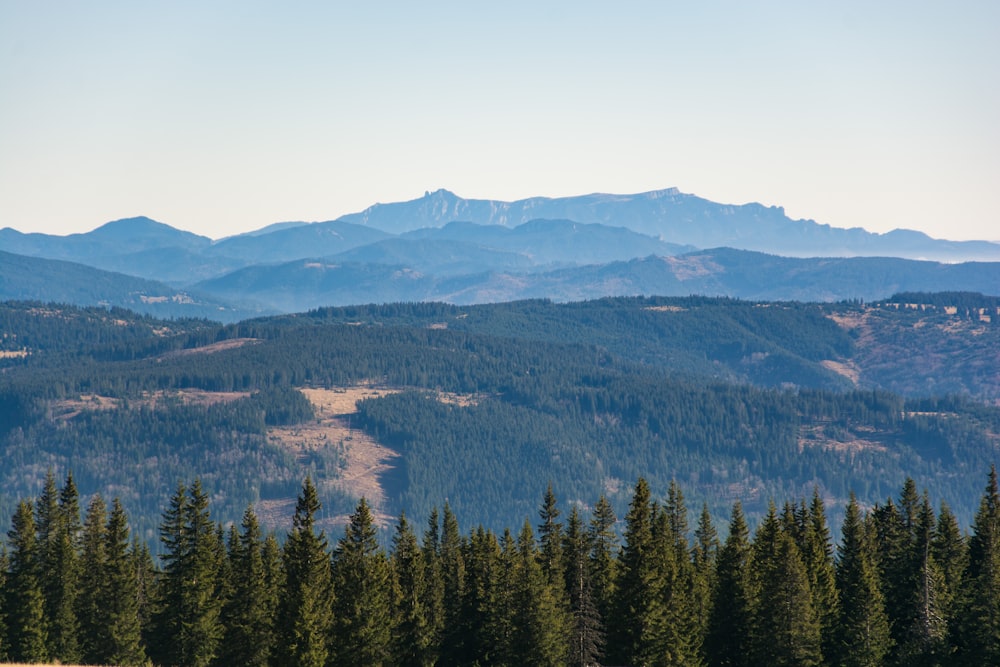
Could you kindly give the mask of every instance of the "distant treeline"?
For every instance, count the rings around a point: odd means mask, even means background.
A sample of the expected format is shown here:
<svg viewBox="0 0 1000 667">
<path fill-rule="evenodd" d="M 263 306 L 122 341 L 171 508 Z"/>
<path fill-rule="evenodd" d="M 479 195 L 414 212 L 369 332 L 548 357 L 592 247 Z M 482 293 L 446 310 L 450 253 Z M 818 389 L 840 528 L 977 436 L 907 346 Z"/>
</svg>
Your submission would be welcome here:
<svg viewBox="0 0 1000 667">
<path fill-rule="evenodd" d="M 897 497 L 865 510 L 852 497 L 835 546 L 820 495 L 773 506 L 751 536 L 737 501 L 723 542 L 705 509 L 692 532 L 681 488 L 672 482 L 658 501 L 644 478 L 637 482 L 621 525 L 603 496 L 589 510 L 560 508 L 551 486 L 543 493 L 536 520 L 498 534 L 481 526 L 464 534 L 450 506 L 431 513 L 421 536 L 405 516 L 399 517 L 390 550 L 379 544 L 375 518 L 364 498 L 358 503 L 341 537 L 332 545 L 314 521 L 321 506 L 310 478 L 302 485 L 290 530 L 280 539 L 262 533 L 252 507 L 229 530 L 211 518 L 208 492 L 199 481 L 179 485 L 162 514 L 158 534 L 164 551 L 156 563 L 143 543 L 131 539 L 128 518 L 116 498 L 109 507 L 95 495 L 83 512 L 72 475 L 58 488 L 51 472 L 38 499 L 21 501 L 13 518 L 0 568 L 0 657 L 23 662 L 50 661 L 124 665 L 282 665 L 302 667 L 337 665 L 828 665 L 1000 665 L 1000 497 L 993 469 L 968 538 L 946 505 L 936 510 L 908 479 Z"/>
</svg>

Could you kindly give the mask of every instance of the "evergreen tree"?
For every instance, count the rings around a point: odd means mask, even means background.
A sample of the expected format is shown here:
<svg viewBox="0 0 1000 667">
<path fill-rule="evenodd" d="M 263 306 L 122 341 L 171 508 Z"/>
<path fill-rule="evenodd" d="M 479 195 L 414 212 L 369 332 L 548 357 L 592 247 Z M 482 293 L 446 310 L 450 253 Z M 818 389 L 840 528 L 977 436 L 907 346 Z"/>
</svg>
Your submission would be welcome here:
<svg viewBox="0 0 1000 667">
<path fill-rule="evenodd" d="M 651 502 L 649 486 L 645 479 L 639 478 L 625 520 L 624 544 L 618 564 L 619 570 L 616 583 L 613 615 L 608 625 L 609 639 L 606 659 L 613 664 L 654 664 L 657 658 L 656 631 L 663 626 L 662 583 L 654 563 L 653 518 L 656 512 Z"/>
<path fill-rule="evenodd" d="M 729 526 L 729 533 L 718 555 L 715 582 L 712 592 L 712 601 L 706 632 L 705 651 L 708 664 L 712 667 L 747 667 L 751 666 L 750 645 L 753 600 L 750 589 L 749 572 L 751 550 L 748 529 L 743 515 L 741 503 L 737 501 L 733 506 Z"/>
<path fill-rule="evenodd" d="M 251 505 L 244 512 L 239 533 L 230 541 L 229 568 L 232 594 L 224 610 L 226 633 L 221 654 L 227 664 L 263 667 L 269 664 L 270 657 L 277 648 L 275 644 L 275 617 L 278 601 L 278 590 L 273 579 L 269 581 L 264 549 L 264 543 L 257 517 Z"/>
<path fill-rule="evenodd" d="M 393 663 L 402 667 L 426 667 L 434 664 L 435 657 L 434 646 L 435 639 L 426 603 L 428 587 L 426 576 L 426 563 L 415 535 L 406 518 L 402 513 L 397 524 L 391 561 L 395 575 L 395 607 L 397 617 L 394 624 L 397 630 L 393 639 Z"/>
<path fill-rule="evenodd" d="M 783 531 L 777 534 L 775 551 L 765 563 L 759 597 L 756 628 L 760 641 L 757 655 L 766 661 L 758 663 L 775 666 L 794 666 L 809 667 L 821 664 L 820 626 L 812 602 L 808 576 L 797 545 L 791 536 Z M 760 650 L 766 645 L 766 650 Z"/>
<path fill-rule="evenodd" d="M 653 536 L 654 552 L 652 565 L 659 580 L 662 613 L 655 628 L 653 639 L 656 663 L 671 666 L 689 665 L 696 666 L 701 664 L 702 622 L 698 605 L 696 601 L 697 587 L 696 574 L 690 551 L 688 537 L 687 509 L 679 485 L 671 480 L 665 507 L 655 515 Z"/>
<path fill-rule="evenodd" d="M 591 581 L 590 543 L 578 510 L 575 505 L 571 511 L 567 524 L 562 551 L 564 560 L 565 589 L 568 593 L 569 607 L 571 618 L 571 635 L 569 664 L 581 667 L 587 667 L 598 664 L 603 653 L 604 635 L 600 614 L 595 603 Z"/>
<path fill-rule="evenodd" d="M 20 501 L 12 520 L 12 529 L 8 532 L 9 558 L 9 571 L 5 593 L 8 654 L 11 659 L 21 662 L 43 662 L 47 660 L 48 628 L 42 584 L 43 574 L 40 570 L 39 549 L 33 510 L 30 501 Z"/>
<path fill-rule="evenodd" d="M 928 498 L 925 494 L 918 509 L 914 525 L 914 549 L 915 585 L 909 605 L 911 609 L 909 625 L 900 632 L 901 643 L 896 652 L 899 665 L 925 665 L 929 667 L 939 664 L 946 654 L 947 620 L 943 613 L 944 576 L 933 554 L 933 542 L 936 519 Z"/>
<path fill-rule="evenodd" d="M 329 641 L 332 628 L 332 583 L 331 564 L 326 537 L 322 531 L 315 532 L 315 517 L 321 506 L 312 480 L 307 477 L 297 501 L 292 528 L 286 539 L 283 552 L 285 583 L 279 599 L 278 651 L 274 657 L 275 663 L 289 667 L 324 667 L 329 655 Z"/>
<path fill-rule="evenodd" d="M 517 554 L 515 604 L 513 630 L 513 655 L 521 664 L 536 667 L 553 667 L 565 665 L 568 657 L 569 637 L 568 620 L 558 601 L 554 586 L 549 583 L 541 565 L 530 522 L 525 521 L 517 541 Z"/>
<path fill-rule="evenodd" d="M 45 605 L 45 615 L 48 622 L 48 636 L 47 653 L 51 658 L 64 662 L 80 662 L 79 627 L 76 614 L 76 595 L 79 588 L 78 537 L 80 526 L 78 494 L 71 475 L 67 477 L 66 483 L 61 491 L 57 492 L 53 471 L 49 469 L 46 475 L 43 491 L 36 504 L 39 561 Z"/>
<path fill-rule="evenodd" d="M 164 563 L 159 596 L 159 607 L 154 621 L 156 637 L 154 648 L 155 661 L 197 667 L 210 664 L 217 654 L 224 629 L 221 623 L 224 548 L 219 533 L 210 518 L 208 499 L 198 479 L 188 488 L 180 484 L 163 516 L 160 533 L 165 552 L 161 557 Z"/>
<path fill-rule="evenodd" d="M 967 561 L 967 550 L 964 536 L 958 526 L 957 520 L 946 503 L 942 503 L 939 510 L 931 548 L 933 557 L 941 572 L 942 586 L 939 595 L 939 606 L 947 624 L 949 637 L 951 636 L 951 630 L 955 623 L 956 604 L 961 586 L 961 580 Z"/>
<path fill-rule="evenodd" d="M 83 661 L 88 664 L 100 664 L 104 662 L 105 632 L 105 624 L 103 618 L 104 579 L 100 574 L 107 570 L 107 512 L 105 503 L 99 494 L 95 494 L 89 502 L 84 521 L 80 562 L 82 572 L 88 575 L 81 577 L 80 589 L 76 602 L 78 611 L 77 616 L 80 620 L 80 639 Z"/>
<path fill-rule="evenodd" d="M 101 589 L 102 594 L 99 603 L 103 632 L 102 653 L 101 662 L 124 666 L 146 665 L 147 660 L 142 641 L 141 619 L 139 606 L 140 594 L 135 561 L 129 549 L 129 530 L 127 516 L 119 501 L 115 497 L 105 533 L 105 568 L 101 574 L 104 584 Z"/>
<path fill-rule="evenodd" d="M 836 566 L 837 587 L 839 592 L 839 619 L 836 631 L 837 653 L 833 658 L 833 663 L 847 667 L 877 667 L 881 665 L 891 646 L 891 639 L 873 551 L 873 540 L 861 516 L 857 502 L 852 493 L 846 512 Z"/>
<path fill-rule="evenodd" d="M 331 645 L 337 663 L 347 665 L 387 665 L 391 659 L 391 640 L 394 629 L 392 625 L 392 587 L 391 570 L 387 557 L 377 542 L 377 530 L 367 501 L 362 498 L 351 516 L 343 537 L 338 543 L 333 562 L 334 597 L 334 640 Z"/>
<path fill-rule="evenodd" d="M 562 538 L 562 523 L 557 520 L 561 513 L 558 508 L 556 498 L 550 482 L 544 496 L 542 505 L 539 510 L 539 515 L 541 522 L 538 527 L 540 550 L 539 556 L 543 571 L 550 583 L 563 582 Z"/>
<path fill-rule="evenodd" d="M 832 543 L 823 501 L 819 494 L 818 489 L 814 489 L 813 496 L 806 515 L 802 548 L 802 558 L 808 574 L 813 606 L 817 614 L 820 625 L 821 642 L 824 664 L 833 665 L 832 658 L 836 653 L 835 642 L 835 632 L 838 616 L 838 597 Z"/>
<path fill-rule="evenodd" d="M 614 611 L 615 587 L 619 550 L 618 537 L 614 527 L 617 521 L 614 511 L 606 497 L 602 494 L 595 505 L 591 518 L 589 529 L 591 582 L 595 607 L 606 629 Z"/>
<path fill-rule="evenodd" d="M 439 553 L 443 594 L 442 603 L 443 618 L 440 661 L 444 667 L 465 665 L 463 658 L 465 640 L 462 619 L 462 600 L 464 599 L 466 574 L 463 553 L 463 543 L 457 519 L 446 501 L 443 509 L 442 530 Z"/>
<path fill-rule="evenodd" d="M 465 639 L 462 659 L 468 664 L 494 664 L 497 660 L 497 640 L 492 634 L 496 624 L 495 620 L 496 584 L 501 557 L 499 545 L 494 534 L 480 525 L 469 537 L 464 546 L 463 557 L 466 575 L 462 605 L 463 633 Z"/>
<path fill-rule="evenodd" d="M 442 639 L 444 635 L 444 584 L 441 555 L 440 519 L 437 508 L 433 508 L 428 519 L 428 526 L 423 537 L 421 549 L 425 580 L 424 606 L 426 610 L 428 642 L 427 648 L 428 658 L 435 664 L 440 656 Z"/>
<path fill-rule="evenodd" d="M 968 560 L 961 584 L 953 635 L 957 664 L 1000 665 L 1000 582 L 1000 492 L 998 488 L 996 468 L 992 467 L 989 476 L 989 480 L 973 523 L 973 533 L 969 541 Z"/>
</svg>

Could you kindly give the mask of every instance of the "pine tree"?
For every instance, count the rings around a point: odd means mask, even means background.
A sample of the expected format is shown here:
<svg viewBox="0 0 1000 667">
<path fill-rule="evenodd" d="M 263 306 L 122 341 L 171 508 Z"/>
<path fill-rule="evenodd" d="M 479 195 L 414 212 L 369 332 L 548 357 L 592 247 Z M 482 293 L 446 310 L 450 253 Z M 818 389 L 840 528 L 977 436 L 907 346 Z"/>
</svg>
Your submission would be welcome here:
<svg viewBox="0 0 1000 667">
<path fill-rule="evenodd" d="M 426 667 L 434 664 L 435 656 L 433 644 L 435 640 L 426 604 L 428 584 L 425 574 L 426 564 L 415 535 L 406 518 L 402 513 L 397 524 L 391 561 L 395 574 L 395 606 L 397 617 L 395 624 L 397 631 L 393 640 L 392 662 L 403 667 Z"/>
<path fill-rule="evenodd" d="M 544 496 L 542 505 L 539 510 L 539 515 L 541 522 L 538 527 L 540 550 L 539 556 L 543 571 L 550 583 L 563 582 L 562 535 L 562 523 L 557 520 L 561 513 L 558 508 L 556 498 L 550 482 Z"/>
<path fill-rule="evenodd" d="M 758 663 L 775 666 L 794 666 L 809 667 L 821 664 L 820 626 L 813 606 L 808 576 L 797 545 L 791 536 L 783 531 L 777 534 L 775 551 L 764 565 L 765 569 L 759 594 L 758 617 L 756 627 L 762 647 L 766 641 L 767 651 L 758 650 L 758 658 L 765 658 L 766 662 Z"/>
<path fill-rule="evenodd" d="M 569 664 L 584 667 L 598 664 L 603 653 L 604 635 L 600 614 L 595 603 L 591 581 L 590 543 L 578 510 L 573 506 L 567 523 L 562 550 L 564 559 L 565 589 L 568 593 L 571 622 L 571 638 Z"/>
<path fill-rule="evenodd" d="M 941 612 L 949 628 L 948 632 L 950 637 L 952 627 L 955 623 L 956 604 L 961 586 L 961 579 L 967 563 L 967 549 L 964 537 L 958 526 L 957 520 L 946 503 L 941 503 L 932 542 L 932 556 L 940 569 L 942 577 L 942 585 L 939 598 Z"/>
<path fill-rule="evenodd" d="M 337 663 L 347 665 L 387 665 L 391 658 L 391 639 L 393 631 L 391 568 L 385 553 L 378 544 L 376 527 L 367 501 L 363 497 L 353 513 L 335 552 L 333 566 L 333 577 L 336 594 L 334 601 L 334 639 L 331 646 Z"/>
<path fill-rule="evenodd" d="M 873 551 L 873 539 L 863 520 L 856 500 L 852 493 L 846 512 L 836 566 L 837 587 L 839 592 L 839 619 L 836 632 L 838 653 L 832 657 L 833 663 L 847 667 L 877 667 L 881 665 L 891 646 L 891 639 Z"/>
<path fill-rule="evenodd" d="M 649 486 L 645 479 L 640 478 L 637 482 L 625 521 L 624 545 L 618 563 L 619 570 L 615 588 L 614 611 L 608 627 L 609 636 L 607 654 L 607 661 L 613 664 L 653 664 L 656 660 L 656 631 L 663 626 L 662 583 L 658 577 L 658 570 L 654 562 L 653 521 L 656 511 L 651 502 Z"/>
<path fill-rule="evenodd" d="M 444 631 L 444 584 L 441 555 L 440 519 L 437 508 L 433 508 L 428 519 L 428 526 L 424 534 L 421 546 L 421 552 L 424 569 L 425 582 L 424 605 L 426 610 L 428 642 L 427 651 L 431 663 L 436 663 L 441 655 L 441 648 Z"/>
<path fill-rule="evenodd" d="M 969 541 L 968 560 L 961 583 L 960 594 L 957 605 L 953 636 L 957 664 L 1000 665 L 1000 567 L 1000 492 L 998 488 L 996 468 L 992 467 L 989 476 L 989 480 L 973 523 L 973 533 Z"/>
<path fill-rule="evenodd" d="M 613 612 L 619 546 L 617 534 L 614 527 L 617 521 L 614 511 L 603 493 L 594 507 L 588 531 L 588 537 L 590 545 L 590 560 L 591 582 L 596 610 L 606 629 Z"/>
<path fill-rule="evenodd" d="M 105 568 L 101 575 L 104 583 L 99 604 L 103 628 L 103 647 L 101 662 L 124 666 L 146 665 L 147 659 L 142 643 L 139 604 L 140 594 L 135 562 L 129 548 L 129 530 L 127 516 L 119 501 L 115 497 L 105 533 Z"/>
<path fill-rule="evenodd" d="M 657 663 L 669 666 L 700 665 L 703 626 L 697 601 L 697 579 L 688 540 L 687 510 L 680 487 L 675 481 L 670 481 L 666 505 L 654 518 L 654 556 L 652 564 L 659 582 L 662 612 L 654 633 L 655 652 Z"/>
<path fill-rule="evenodd" d="M 501 558 L 500 547 L 493 533 L 480 526 L 469 537 L 464 546 L 463 557 L 466 575 L 462 608 L 463 634 L 465 639 L 462 659 L 468 664 L 494 664 L 497 660 L 497 641 L 492 633 L 497 624 L 495 619 L 496 583 Z"/>
<path fill-rule="evenodd" d="M 832 543 L 823 501 L 819 494 L 818 489 L 814 489 L 813 496 L 806 514 L 802 551 L 803 562 L 808 573 L 813 606 L 818 616 L 820 627 L 822 652 L 825 658 L 824 664 L 832 665 L 831 657 L 835 654 L 835 631 L 838 615 L 838 597 Z"/>
<path fill-rule="evenodd" d="M 517 553 L 513 649 L 513 656 L 523 665 L 537 667 L 553 667 L 565 665 L 568 657 L 569 631 L 568 619 L 560 607 L 554 587 L 549 583 L 541 565 L 530 522 L 525 521 L 517 541 Z"/>
<path fill-rule="evenodd" d="M 283 552 L 285 583 L 279 599 L 278 649 L 273 662 L 290 667 L 324 667 L 329 655 L 329 641 L 332 628 L 332 583 L 331 564 L 326 537 L 322 531 L 315 532 L 315 516 L 321 507 L 315 487 L 307 476 L 297 501 L 292 528 L 286 539 Z"/>
<path fill-rule="evenodd" d="M 230 541 L 229 566 L 232 594 L 224 610 L 226 633 L 222 651 L 223 660 L 228 664 L 264 667 L 269 664 L 270 657 L 275 650 L 275 618 L 278 601 L 278 590 L 273 580 L 269 581 L 264 549 L 264 543 L 257 517 L 251 505 L 244 511 L 239 533 Z"/>
<path fill-rule="evenodd" d="M 79 626 L 76 613 L 76 595 L 79 588 L 79 571 L 77 538 L 80 528 L 78 494 L 71 475 L 67 477 L 66 483 L 61 491 L 57 491 L 53 472 L 50 468 L 46 475 L 43 491 L 36 504 L 40 572 L 44 573 L 42 585 L 45 602 L 45 615 L 48 621 L 48 636 L 47 653 L 51 658 L 64 662 L 80 662 L 79 636 Z"/>
<path fill-rule="evenodd" d="M 210 519 L 208 499 L 198 479 L 188 488 L 181 484 L 173 496 L 160 528 L 161 540 L 165 548 L 158 612 L 154 620 L 156 637 L 154 651 L 155 661 L 197 667 L 210 664 L 216 656 L 224 629 L 221 623 L 224 547 L 217 528 Z"/>
<path fill-rule="evenodd" d="M 749 580 L 750 552 L 749 532 L 738 500 L 733 506 L 729 526 L 729 534 L 719 552 L 705 643 L 707 662 L 711 667 L 750 667 L 751 612 L 753 604 Z"/>
<path fill-rule="evenodd" d="M 100 664 L 104 662 L 105 624 L 102 618 L 104 590 L 105 584 L 103 576 L 82 576 L 80 590 L 76 600 L 77 616 L 80 620 L 80 642 L 83 661 L 88 664 Z M 87 573 L 103 573 L 107 568 L 107 512 L 105 503 L 98 493 L 91 498 L 86 511 L 81 542 L 81 555 L 80 559 L 81 571 Z"/>
<path fill-rule="evenodd" d="M 898 635 L 903 638 L 896 652 L 900 665 L 925 665 L 929 667 L 940 663 L 946 653 L 947 620 L 943 613 L 944 576 L 933 554 L 933 539 L 936 520 L 928 498 L 925 493 L 918 509 L 914 525 L 914 546 L 915 588 L 911 593 L 909 623 Z"/>
<path fill-rule="evenodd" d="M 9 558 L 10 565 L 5 592 L 6 596 L 7 639 L 9 657 L 18 662 L 43 662 L 47 660 L 48 626 L 44 608 L 45 602 L 42 586 L 42 574 L 40 570 L 39 551 L 34 515 L 31 502 L 21 500 L 12 519 L 12 529 L 8 532 Z"/>
<path fill-rule="evenodd" d="M 466 575 L 463 554 L 463 543 L 457 519 L 446 501 L 443 509 L 442 530 L 439 553 L 443 598 L 442 606 L 443 618 L 440 662 L 444 667 L 465 665 L 463 658 L 465 638 L 463 633 L 462 612 Z"/>
</svg>

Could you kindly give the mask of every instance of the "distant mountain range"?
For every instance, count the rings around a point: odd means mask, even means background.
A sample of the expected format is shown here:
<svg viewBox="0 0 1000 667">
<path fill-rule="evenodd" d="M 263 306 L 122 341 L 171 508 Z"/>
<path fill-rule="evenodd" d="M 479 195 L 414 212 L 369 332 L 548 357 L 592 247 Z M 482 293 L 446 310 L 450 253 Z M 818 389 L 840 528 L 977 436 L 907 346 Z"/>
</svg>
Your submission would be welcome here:
<svg viewBox="0 0 1000 667">
<path fill-rule="evenodd" d="M 837 229 L 808 220 L 790 220 L 779 207 L 723 205 L 670 189 L 634 195 L 598 194 L 565 198 L 535 198 L 511 202 L 463 199 L 443 189 L 413 201 L 375 205 L 359 213 L 319 223 L 286 222 L 216 241 L 143 217 L 113 221 L 85 234 L 55 236 L 0 229 L 0 299 L 25 299 L 122 306 L 163 316 L 197 316 L 230 321 L 253 315 L 297 311 L 321 306 L 376 302 L 437 300 L 466 304 L 529 298 L 573 300 L 622 295 L 703 295 L 763 299 L 818 301 L 882 298 L 898 291 L 962 290 L 998 294 L 1000 284 L 1000 243 L 938 241 L 918 232 L 901 230 L 879 235 L 860 229 Z"/>
</svg>

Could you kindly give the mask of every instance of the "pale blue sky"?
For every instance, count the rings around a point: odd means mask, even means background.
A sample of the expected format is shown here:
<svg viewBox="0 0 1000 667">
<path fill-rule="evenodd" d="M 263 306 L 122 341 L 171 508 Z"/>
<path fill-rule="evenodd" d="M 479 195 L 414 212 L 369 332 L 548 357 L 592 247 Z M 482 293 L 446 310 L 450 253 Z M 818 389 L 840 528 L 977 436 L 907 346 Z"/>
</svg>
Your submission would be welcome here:
<svg viewBox="0 0 1000 667">
<path fill-rule="evenodd" d="M 411 199 L 443 186 L 465 197 L 507 199 L 606 192 L 631 193 L 672 186 L 719 202 L 782 205 L 790 215 L 842 227 L 919 229 L 939 238 L 1000 238 L 1000 2 L 590 2 L 295 2 L 68 2 L 0 0 L 0 227 L 61 234 L 88 230 L 113 219 L 141 214 L 216 238 L 287 220 L 326 220 L 381 202 Z"/>
</svg>

